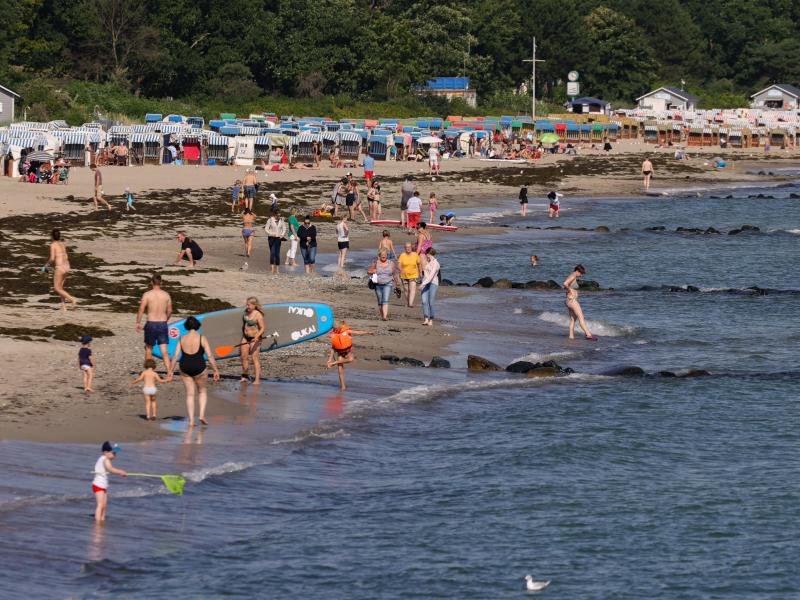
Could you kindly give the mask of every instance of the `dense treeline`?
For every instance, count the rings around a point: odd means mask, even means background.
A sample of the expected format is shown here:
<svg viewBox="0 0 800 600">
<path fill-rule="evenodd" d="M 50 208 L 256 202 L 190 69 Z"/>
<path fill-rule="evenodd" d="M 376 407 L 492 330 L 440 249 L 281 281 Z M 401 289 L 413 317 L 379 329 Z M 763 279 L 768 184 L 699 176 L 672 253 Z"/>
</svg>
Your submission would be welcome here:
<svg viewBox="0 0 800 600">
<path fill-rule="evenodd" d="M 565 98 L 564 75 L 573 68 L 581 73 L 582 92 L 627 105 L 654 85 L 686 83 L 686 88 L 716 105 L 741 104 L 752 90 L 768 82 L 800 83 L 800 2 L 793 0 L 452 0 L 420 2 L 405 0 L 83 0 L 0 0 L 0 82 L 24 91 L 45 81 L 62 83 L 78 80 L 109 84 L 138 96 L 240 101 L 267 95 L 315 98 L 334 95 L 364 102 L 407 98 L 410 88 L 432 76 L 468 74 L 486 105 L 515 104 L 511 91 L 529 78 L 531 36 L 538 40 L 537 88 L 541 96 L 557 103 Z"/>
</svg>

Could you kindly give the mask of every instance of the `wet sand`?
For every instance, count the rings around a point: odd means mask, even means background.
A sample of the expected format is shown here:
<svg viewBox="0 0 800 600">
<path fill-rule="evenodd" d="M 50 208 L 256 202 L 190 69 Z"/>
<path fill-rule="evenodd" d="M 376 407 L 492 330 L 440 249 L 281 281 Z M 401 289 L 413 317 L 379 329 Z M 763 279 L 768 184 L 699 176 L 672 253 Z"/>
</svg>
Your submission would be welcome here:
<svg viewBox="0 0 800 600">
<path fill-rule="evenodd" d="M 0 177 L 0 353 L 5 367 L 0 375 L 0 438 L 60 442 L 95 442 L 100 436 L 125 441 L 150 439 L 172 434 L 139 418 L 144 411 L 140 390 L 126 385 L 139 371 L 143 355 L 141 334 L 135 331 L 135 312 L 151 271 L 160 269 L 174 301 L 176 317 L 243 304 L 245 296 L 256 295 L 265 303 L 293 300 L 320 300 L 332 304 L 337 317 L 377 335 L 357 338 L 357 369 L 389 368 L 382 353 L 428 360 L 435 355 L 446 356 L 457 334 L 446 326 L 422 327 L 420 306 L 409 310 L 393 299 L 390 322 L 378 321 L 374 295 L 363 279 L 364 264 L 348 264 L 349 275 L 306 277 L 300 267 L 277 276 L 267 275 L 267 248 L 263 232 L 269 192 L 277 193 L 282 207 L 308 212 L 329 198 L 333 183 L 348 170 L 259 172 L 259 226 L 248 270 L 241 270 L 244 261 L 239 218 L 230 215 L 228 186 L 245 173 L 242 167 L 104 167 L 104 190 L 115 208 L 123 207 L 122 191 L 128 186 L 136 193 L 136 213 L 94 211 L 89 197 L 93 191 L 90 169 L 74 169 L 69 186 L 31 185 Z M 444 161 L 442 175 L 432 182 L 423 163 L 379 163 L 376 170 L 383 187 L 384 218 L 398 218 L 399 185 L 406 172 L 414 175 L 423 198 L 435 190 L 442 210 L 492 206 L 500 199 L 514 199 L 521 184 L 530 183 L 529 197 L 542 196 L 554 186 L 573 197 L 641 194 L 639 168 L 645 149 L 656 167 L 652 190 L 747 181 L 775 182 L 781 179 L 750 173 L 793 164 L 797 155 L 778 150 L 765 160 L 758 148 L 739 151 L 713 149 L 680 163 L 672 158 L 673 150 L 620 143 L 611 155 L 549 156 L 532 167 L 471 160 Z M 325 335 L 318 340 L 261 356 L 265 378 L 301 379 L 323 374 L 329 341 Z M 51 228 L 62 228 L 73 270 L 65 287 L 82 301 L 77 309 L 63 313 L 52 290 L 52 275 L 39 270 L 46 259 Z M 166 266 L 177 254 L 176 229 L 185 229 L 200 242 L 207 256 L 196 269 Z M 94 394 L 84 394 L 77 365 L 78 337 L 86 332 L 94 336 L 93 349 L 97 369 Z M 183 416 L 183 386 L 177 379 L 161 387 L 158 399 L 160 417 Z M 322 268 L 335 260 L 335 231 L 331 222 L 318 222 Z M 376 247 L 381 228 L 357 224 L 350 227 L 353 250 Z M 243 410 L 240 404 L 216 398 L 209 403 L 209 414 L 234 417 Z M 453 234 L 435 233 L 435 237 L 501 234 L 503 229 L 470 224 Z M 238 386 L 239 361 L 225 361 L 221 386 Z M 731 168 L 717 171 L 707 163 L 718 154 L 733 162 Z M 439 297 L 470 292 L 443 286 Z M 407 237 L 396 228 L 392 234 L 398 249 Z M 265 380 L 259 392 L 268 403 L 270 382 Z"/>
</svg>

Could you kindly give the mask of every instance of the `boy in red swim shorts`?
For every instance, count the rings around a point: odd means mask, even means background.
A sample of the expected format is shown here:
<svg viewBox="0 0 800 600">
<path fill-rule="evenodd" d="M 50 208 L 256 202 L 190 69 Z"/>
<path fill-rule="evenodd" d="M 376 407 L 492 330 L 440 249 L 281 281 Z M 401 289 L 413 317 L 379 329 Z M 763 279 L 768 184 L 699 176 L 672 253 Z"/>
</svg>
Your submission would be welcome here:
<svg viewBox="0 0 800 600">
<path fill-rule="evenodd" d="M 96 502 L 95 519 L 96 523 L 101 524 L 105 522 L 107 504 L 108 474 L 110 473 L 124 477 L 127 477 L 127 472 L 112 466 L 112 462 L 121 448 L 116 444 L 112 445 L 109 441 L 105 441 L 102 445 L 102 455 L 97 459 L 94 470 L 95 477 L 92 483 L 92 490 L 95 496 Z"/>
</svg>

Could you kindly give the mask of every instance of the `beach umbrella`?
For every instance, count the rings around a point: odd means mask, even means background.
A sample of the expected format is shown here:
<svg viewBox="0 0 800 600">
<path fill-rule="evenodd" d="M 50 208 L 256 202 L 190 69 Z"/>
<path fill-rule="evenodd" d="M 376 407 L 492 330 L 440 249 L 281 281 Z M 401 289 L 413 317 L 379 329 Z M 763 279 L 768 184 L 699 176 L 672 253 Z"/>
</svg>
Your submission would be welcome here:
<svg viewBox="0 0 800 600">
<path fill-rule="evenodd" d="M 545 133 L 539 136 L 539 141 L 545 144 L 556 143 L 560 141 L 558 135 L 554 133 Z"/>
<path fill-rule="evenodd" d="M 436 136 L 422 136 L 416 141 L 420 144 L 439 144 L 442 140 Z"/>
<path fill-rule="evenodd" d="M 26 158 L 30 161 L 42 162 L 47 161 L 53 161 L 55 157 L 51 154 L 45 151 L 35 151 L 27 154 Z"/>
</svg>

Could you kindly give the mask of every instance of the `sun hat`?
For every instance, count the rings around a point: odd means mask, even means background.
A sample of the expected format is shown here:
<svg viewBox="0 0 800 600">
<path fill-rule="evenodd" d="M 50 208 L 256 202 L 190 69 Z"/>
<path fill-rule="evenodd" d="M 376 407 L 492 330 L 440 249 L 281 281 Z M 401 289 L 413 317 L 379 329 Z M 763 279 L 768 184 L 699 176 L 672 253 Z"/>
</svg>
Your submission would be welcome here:
<svg viewBox="0 0 800 600">
<path fill-rule="evenodd" d="M 115 455 L 121 451 L 121 447 L 116 443 L 112 444 L 109 440 L 102 443 L 102 452 L 113 452 Z"/>
</svg>

